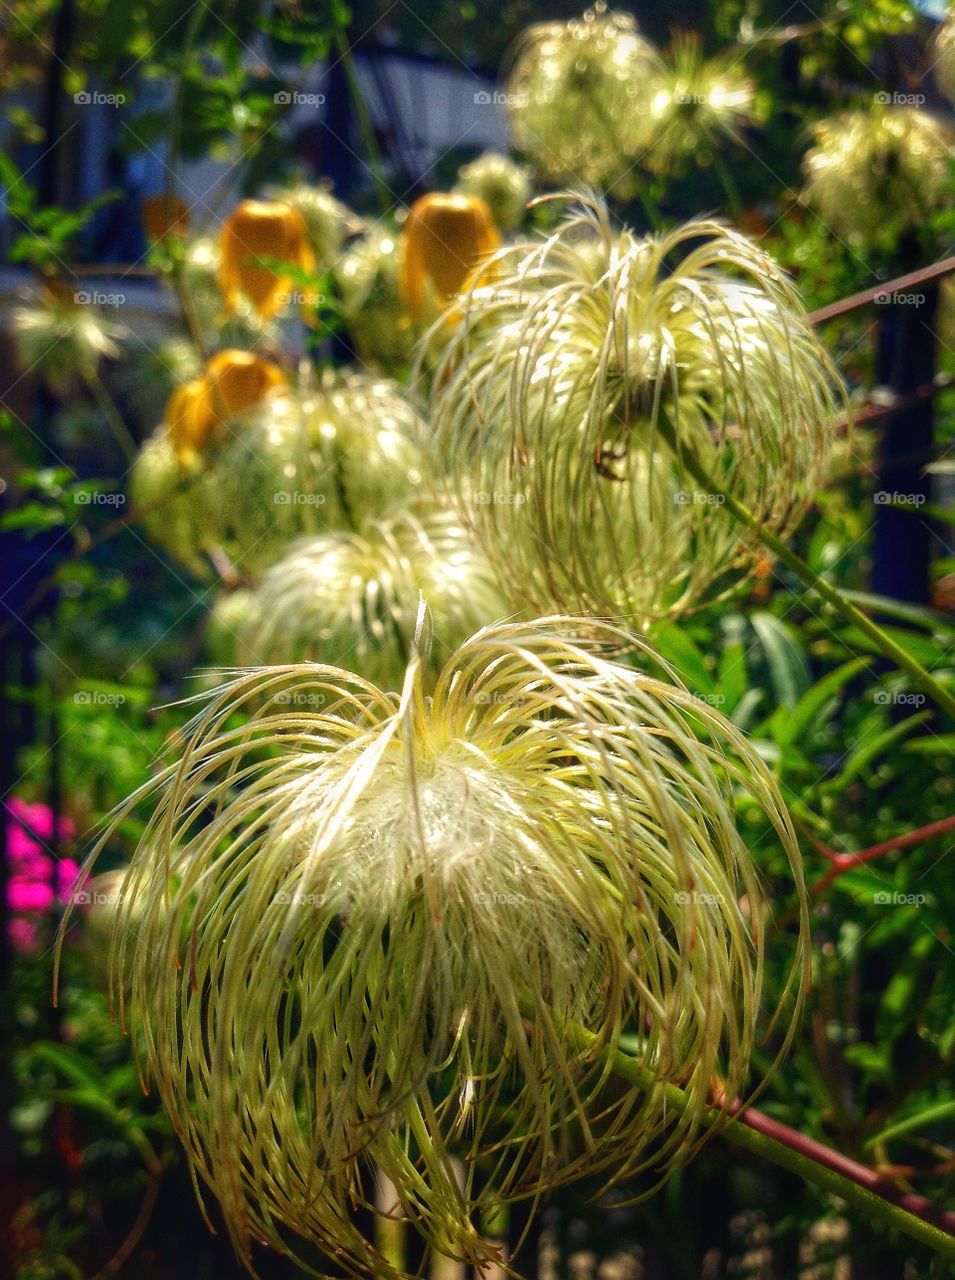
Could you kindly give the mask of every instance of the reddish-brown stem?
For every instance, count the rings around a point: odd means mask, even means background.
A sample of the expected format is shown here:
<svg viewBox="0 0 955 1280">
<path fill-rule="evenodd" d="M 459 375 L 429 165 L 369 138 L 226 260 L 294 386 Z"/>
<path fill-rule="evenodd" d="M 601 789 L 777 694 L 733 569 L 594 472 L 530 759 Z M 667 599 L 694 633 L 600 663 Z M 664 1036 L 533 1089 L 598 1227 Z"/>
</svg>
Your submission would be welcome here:
<svg viewBox="0 0 955 1280">
<path fill-rule="evenodd" d="M 829 870 L 810 887 L 810 895 L 815 896 L 823 892 L 841 875 L 857 866 L 864 865 L 890 852 L 907 848 L 955 829 L 955 814 L 854 853 L 841 853 L 817 842 L 817 846 L 831 864 Z"/>
<path fill-rule="evenodd" d="M 955 271 L 955 255 L 884 283 L 873 286 L 811 312 L 808 318 L 812 324 L 817 325 L 865 306 L 875 304 L 882 298 L 914 288 Z"/>
<path fill-rule="evenodd" d="M 914 1215 L 955 1235 L 955 1212 L 944 1209 L 919 1195 L 904 1192 L 874 1170 L 826 1146 L 753 1108 L 742 1108 L 738 1102 L 726 1108 L 733 1114 L 738 1114 L 741 1122 L 756 1131 L 778 1142 Z M 732 1141 L 732 1133 L 726 1136 Z"/>
</svg>

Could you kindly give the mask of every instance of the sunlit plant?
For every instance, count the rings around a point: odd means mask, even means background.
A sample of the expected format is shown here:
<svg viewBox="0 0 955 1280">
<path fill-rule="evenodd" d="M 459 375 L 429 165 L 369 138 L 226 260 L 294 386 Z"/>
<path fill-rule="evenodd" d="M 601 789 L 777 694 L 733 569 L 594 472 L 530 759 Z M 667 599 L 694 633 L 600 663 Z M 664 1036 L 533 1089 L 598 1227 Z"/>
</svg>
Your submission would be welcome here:
<svg viewBox="0 0 955 1280">
<path fill-rule="evenodd" d="M 260 319 L 269 320 L 297 293 L 295 277 L 287 272 L 288 266 L 306 274 L 314 274 L 316 263 L 304 217 L 298 209 L 284 202 L 248 199 L 241 202 L 225 221 L 220 236 L 219 284 L 229 313 L 234 314 L 242 297 L 248 301 Z"/>
<path fill-rule="evenodd" d="M 698 33 L 680 33 L 675 36 L 669 56 L 662 60 L 656 72 L 641 162 L 665 174 L 681 171 L 689 161 L 717 163 L 719 174 L 726 180 L 728 172 L 719 159 L 718 150 L 727 141 L 739 141 L 742 129 L 756 121 L 755 86 L 742 65 L 738 54 L 726 53 L 706 58 Z M 733 186 L 729 189 L 734 204 L 739 203 Z"/>
<path fill-rule="evenodd" d="M 281 190 L 277 194 L 277 200 L 292 207 L 301 215 L 306 228 L 309 244 L 315 259 L 315 270 L 321 273 L 332 268 L 340 256 L 347 234 L 361 225 L 348 208 L 325 188 L 306 184 L 299 184 Z"/>
<path fill-rule="evenodd" d="M 433 648 L 426 673 L 433 679 L 434 669 L 469 633 L 508 614 L 489 564 L 455 516 L 448 511 L 400 512 L 392 517 L 366 523 L 361 532 L 337 531 L 297 541 L 265 574 L 238 630 L 241 661 L 261 665 L 306 660 L 344 666 L 387 689 L 399 688 L 411 652 L 421 599 L 429 606 Z"/>
<path fill-rule="evenodd" d="M 854 246 L 894 248 L 899 242 L 920 232 L 932 211 L 945 203 L 948 197 L 953 136 L 946 124 L 935 116 L 913 107 L 877 104 L 869 108 L 852 110 L 814 124 L 812 131 L 813 145 L 804 158 L 805 186 L 801 198 L 834 233 Z"/>
<path fill-rule="evenodd" d="M 945 16 L 939 26 L 931 50 L 931 66 L 938 89 L 951 102 L 955 102 L 955 12 L 950 4 Z"/>
<path fill-rule="evenodd" d="M 530 196 L 530 179 L 526 168 L 505 155 L 487 151 L 459 169 L 456 189 L 466 194 L 477 196 L 485 202 L 499 231 L 505 234 L 515 230 L 523 221 Z"/>
<path fill-rule="evenodd" d="M 425 476 L 424 423 L 395 382 L 354 371 L 327 371 L 318 379 L 295 386 L 270 385 L 243 367 L 232 385 L 202 391 L 196 404 L 192 389 L 183 403 L 175 394 L 169 408 L 183 413 L 181 423 L 166 422 L 142 450 L 131 477 L 134 501 L 145 509 L 144 520 L 152 538 L 194 569 L 204 554 L 222 552 L 236 569 L 254 576 L 272 564 L 295 535 L 327 529 L 354 529 L 419 494 Z M 176 438 L 198 428 L 211 408 L 212 428 L 202 433 L 199 449 L 176 450 Z M 255 385 L 261 392 L 247 402 L 242 394 Z M 164 496 L 175 516 L 166 526 Z"/>
<path fill-rule="evenodd" d="M 639 34 L 631 14 L 610 12 L 600 3 L 576 20 L 538 24 L 527 28 L 517 44 L 506 86 L 506 98 L 514 141 L 544 178 L 613 185 L 632 169 L 634 155 L 643 150 L 657 72 L 656 52 Z"/>
<path fill-rule="evenodd" d="M 122 327 L 106 317 L 102 309 L 89 303 L 87 294 L 77 285 L 53 278 L 44 281 L 12 314 L 12 331 L 22 369 L 40 374 L 51 387 L 64 394 L 88 381 L 104 358 L 116 358 L 119 354 L 119 342 L 126 332 Z"/>
<path fill-rule="evenodd" d="M 215 438 L 223 439 L 228 433 L 228 423 L 240 413 L 260 403 L 270 392 L 286 386 L 285 375 L 275 363 L 248 351 L 227 349 L 218 353 L 209 360 L 200 376 L 176 388 L 167 404 L 164 419 L 174 446 L 182 459 L 203 455 Z"/>
<path fill-rule="evenodd" d="M 721 498 L 694 480 L 688 457 L 778 533 L 792 530 L 808 510 L 825 465 L 838 398 L 830 367 L 791 284 L 771 259 L 747 238 L 716 222 L 694 221 L 660 236 L 642 237 L 613 227 L 603 204 L 595 200 L 570 215 L 551 237 L 506 247 L 492 263 L 494 283 L 474 289 L 459 307 L 460 321 L 435 375 L 434 418 L 449 464 L 450 488 L 464 516 L 518 598 L 541 610 L 559 607 L 642 620 L 681 613 L 744 579 L 753 563 L 753 541 L 722 511 Z"/>
<path fill-rule="evenodd" d="M 348 246 L 338 263 L 335 274 L 342 300 L 342 311 L 357 353 L 365 363 L 389 371 L 397 370 L 410 362 L 416 333 L 409 322 L 400 292 L 401 239 L 398 231 L 390 227 L 375 225 Z"/>
<path fill-rule="evenodd" d="M 238 1255 L 249 1265 L 256 1241 L 294 1254 L 297 1239 L 318 1245 L 356 1274 L 395 1274 L 347 1210 L 375 1205 L 372 1167 L 389 1177 L 412 1224 L 440 1251 L 478 1263 L 489 1260 L 473 1215 L 516 1195 L 535 1195 L 584 1174 L 612 1179 L 652 1168 L 661 1180 L 695 1149 L 714 1086 L 733 1097 L 744 1089 L 759 1026 L 769 901 L 734 814 L 745 802 L 789 864 L 802 922 L 781 1009 L 807 979 L 805 892 L 793 828 L 767 766 L 727 719 L 677 685 L 612 658 L 626 648 L 651 668 L 654 656 L 633 636 L 594 622 L 584 644 L 577 618 L 486 628 L 454 652 L 425 698 L 420 654 L 412 657 L 400 693 L 387 693 L 341 669 L 308 663 L 246 672 L 213 692 L 177 742 L 175 761 L 131 798 L 115 820 L 148 798 L 155 806 L 125 878 L 110 961 L 117 1001 L 201 1183 L 216 1194 Z M 626 1032 L 652 1083 L 642 1093 L 611 1088 L 600 1051 Z M 561 1030 L 569 1021 L 593 1034 L 593 1046 L 575 1049 Z M 662 1085 L 677 1082 L 688 1103 L 681 1114 L 668 1109 Z M 457 1184 L 453 1156 L 464 1156 L 464 1186 Z"/>
</svg>

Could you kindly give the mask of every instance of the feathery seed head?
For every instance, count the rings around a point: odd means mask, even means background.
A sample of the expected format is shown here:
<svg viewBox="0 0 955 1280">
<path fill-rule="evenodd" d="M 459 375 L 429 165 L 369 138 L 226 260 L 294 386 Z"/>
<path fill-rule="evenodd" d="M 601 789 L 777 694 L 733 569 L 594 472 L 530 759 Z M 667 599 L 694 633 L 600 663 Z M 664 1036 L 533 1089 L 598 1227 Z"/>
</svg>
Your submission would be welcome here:
<svg viewBox="0 0 955 1280">
<path fill-rule="evenodd" d="M 267 370 L 215 356 L 210 363 L 213 392 L 206 378 L 199 408 L 215 422 L 204 453 L 180 452 L 181 466 L 169 467 L 166 450 L 172 444 L 169 430 L 154 438 L 133 469 L 136 492 L 169 492 L 198 476 L 177 513 L 190 518 L 192 562 L 197 551 L 219 549 L 243 572 L 257 574 L 275 561 L 291 538 L 332 528 L 356 528 L 419 493 L 425 474 L 425 427 L 395 382 L 352 371 L 326 371 L 316 385 L 289 389 Z M 147 527 L 154 539 L 182 560 L 184 525 L 177 518 L 167 538 L 161 508 Z M 244 399 L 267 388 L 248 408 L 240 408 Z M 211 411 L 217 401 L 223 413 Z M 187 414 L 186 426 L 196 425 Z"/>
<path fill-rule="evenodd" d="M 806 183 L 801 197 L 836 235 L 856 246 L 891 247 L 926 224 L 927 215 L 947 199 L 949 188 L 949 171 L 952 154 L 952 132 L 943 122 L 926 112 L 911 107 L 876 105 L 870 108 L 847 111 L 833 118 L 817 122 L 812 129 L 813 144 L 803 161 Z"/>
<path fill-rule="evenodd" d="M 316 259 L 316 270 L 320 273 L 326 271 L 332 267 L 340 254 L 346 236 L 355 226 L 356 220 L 351 211 L 328 190 L 320 186 L 300 184 L 278 192 L 276 198 L 282 203 L 289 205 L 301 215 L 307 230 L 309 242 Z"/>
<path fill-rule="evenodd" d="M 443 510 L 413 514 L 405 510 L 392 517 L 367 523 L 361 533 L 333 532 L 296 542 L 264 576 L 245 621 L 239 627 L 242 657 L 261 665 L 307 660 L 345 666 L 386 689 L 399 688 L 414 640 L 421 599 L 427 604 L 431 616 L 432 660 L 424 666 L 431 682 L 440 661 L 474 630 L 508 613 L 487 562 L 455 516 Z"/>
<path fill-rule="evenodd" d="M 711 220 L 691 222 L 660 236 L 643 238 L 612 229 L 605 206 L 596 200 L 546 239 L 505 248 L 491 263 L 495 283 L 473 290 L 458 306 L 463 321 L 447 344 L 435 376 L 434 421 L 449 461 L 449 485 L 460 510 L 506 581 L 536 609 L 561 606 L 577 611 L 646 618 L 679 614 L 710 597 L 726 571 L 746 576 L 753 548 L 711 494 L 701 491 L 683 464 L 688 450 L 737 497 L 779 532 L 792 528 L 808 508 L 823 469 L 837 397 L 829 364 L 788 279 L 769 257 L 743 236 Z"/>
<path fill-rule="evenodd" d="M 575 1176 L 672 1170 L 700 1140 L 699 1119 L 717 1072 L 730 1096 L 742 1089 L 759 1024 L 767 905 L 763 887 L 733 815 L 743 802 L 763 812 L 766 834 L 786 852 L 803 909 L 789 996 L 805 977 L 805 893 L 793 830 L 771 775 L 730 721 L 680 688 L 612 660 L 622 648 L 653 658 L 635 638 L 596 623 L 584 645 L 576 618 L 487 627 L 453 653 L 426 699 L 414 656 L 398 696 L 343 671 L 311 663 L 246 672 L 213 692 L 182 737 L 177 761 L 127 803 L 155 797 L 155 809 L 127 875 L 111 956 L 122 1008 L 140 1034 L 147 1065 L 199 1177 L 218 1197 L 235 1246 L 248 1266 L 253 1240 L 293 1253 L 296 1236 L 316 1243 L 356 1274 L 394 1274 L 356 1227 L 348 1206 L 374 1206 L 373 1166 L 393 1181 L 409 1220 L 435 1248 L 478 1264 L 488 1259 L 472 1215 L 517 1195 L 534 1195 Z M 629 1032 L 649 1073 L 688 1092 L 685 1114 L 669 1113 L 659 1090 L 614 1092 L 597 1055 L 570 1047 L 558 1029 L 566 1018 L 583 1024 L 604 1047 Z M 455 1180 L 454 1156 L 465 1159 L 464 1186 Z"/>
<path fill-rule="evenodd" d="M 140 523 L 150 540 L 163 548 L 196 576 L 201 578 L 209 576 L 209 566 L 203 555 L 204 547 L 200 532 L 205 527 L 204 492 L 199 457 L 194 454 L 183 455 L 174 442 L 170 430 L 164 424 L 143 442 L 130 474 L 130 495 Z"/>
<path fill-rule="evenodd" d="M 401 368 L 410 362 L 415 339 L 414 331 L 406 316 L 399 289 L 400 234 L 391 228 L 373 227 L 350 246 L 339 262 L 336 277 L 342 296 L 343 312 L 358 354 L 364 363 L 389 371 Z"/>
<path fill-rule="evenodd" d="M 544 178 L 614 186 L 632 166 L 632 157 L 643 150 L 658 64 L 653 47 L 640 37 L 632 15 L 609 12 L 601 2 L 578 19 L 533 25 L 519 38 L 506 88 L 511 125 L 516 144 Z"/>
<path fill-rule="evenodd" d="M 675 36 L 670 57 L 658 66 L 643 145 L 646 149 L 645 164 L 662 172 L 678 169 L 689 159 L 716 145 L 726 138 L 737 139 L 741 128 L 755 122 L 755 85 L 740 65 L 738 57 L 728 53 L 705 59 L 698 34 L 682 33 Z"/>
<path fill-rule="evenodd" d="M 486 152 L 459 169 L 456 190 L 480 198 L 487 205 L 497 229 L 503 233 L 511 232 L 523 222 L 530 194 L 530 179 L 526 168 L 502 153 Z"/>
<path fill-rule="evenodd" d="M 44 280 L 38 288 L 30 290 L 29 301 L 13 310 L 11 326 L 22 368 L 40 373 L 49 386 L 63 394 L 73 391 L 76 384 L 94 374 L 103 359 L 115 359 L 119 354 L 119 341 L 128 335 L 123 327 L 108 321 L 99 307 L 83 300 L 83 291 L 67 281 L 53 278 Z"/>
</svg>

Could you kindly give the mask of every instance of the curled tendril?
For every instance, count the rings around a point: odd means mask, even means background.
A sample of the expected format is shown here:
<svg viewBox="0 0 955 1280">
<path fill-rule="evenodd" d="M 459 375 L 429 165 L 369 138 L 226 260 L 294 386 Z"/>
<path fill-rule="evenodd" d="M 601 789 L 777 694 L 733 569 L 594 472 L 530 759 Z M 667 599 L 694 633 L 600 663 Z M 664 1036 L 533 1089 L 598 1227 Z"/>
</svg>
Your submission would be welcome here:
<svg viewBox="0 0 955 1280">
<path fill-rule="evenodd" d="M 411 1222 L 438 1250 L 479 1264 L 488 1260 L 474 1214 L 587 1174 L 612 1179 L 652 1168 L 664 1179 L 701 1141 L 700 1117 L 717 1077 L 730 1096 L 743 1089 L 759 1024 L 769 900 L 735 815 L 742 805 L 762 815 L 764 847 L 783 850 L 801 907 L 796 953 L 781 1007 L 799 994 L 807 962 L 805 889 L 792 825 L 767 767 L 728 720 L 680 687 L 613 659 L 625 647 L 650 667 L 657 661 L 642 642 L 608 625 L 590 624 L 588 642 L 579 640 L 580 619 L 557 618 L 485 628 L 455 651 L 425 698 L 419 656 L 412 656 L 400 695 L 385 692 L 344 670 L 308 663 L 242 672 L 210 694 L 182 735 L 175 762 L 129 799 L 114 821 L 145 800 L 154 808 L 125 878 L 109 964 L 120 1015 L 136 1029 L 146 1070 L 172 1117 L 196 1175 L 218 1197 L 234 1245 L 247 1267 L 256 1241 L 296 1255 L 304 1238 L 354 1274 L 396 1274 L 356 1226 L 355 1206 L 374 1212 L 374 1168 L 390 1179 Z M 601 1048 L 627 1033 L 655 1081 L 680 1085 L 689 1099 L 684 1113 L 668 1112 L 661 1090 L 614 1090 L 598 1055 L 569 1046 L 558 1031 L 563 1019 L 584 1025 Z M 458 1157 L 466 1160 L 463 1186 L 454 1175 Z"/>
</svg>

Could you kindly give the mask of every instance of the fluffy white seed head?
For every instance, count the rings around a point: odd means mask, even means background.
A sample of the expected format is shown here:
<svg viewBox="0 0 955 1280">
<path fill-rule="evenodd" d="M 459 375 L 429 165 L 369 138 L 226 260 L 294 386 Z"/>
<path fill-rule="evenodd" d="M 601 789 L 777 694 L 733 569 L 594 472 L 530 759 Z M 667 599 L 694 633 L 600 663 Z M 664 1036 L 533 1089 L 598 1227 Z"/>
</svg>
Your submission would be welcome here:
<svg viewBox="0 0 955 1280">
<path fill-rule="evenodd" d="M 838 398 L 834 375 L 790 283 L 771 259 L 747 238 L 713 221 L 694 221 L 660 236 L 643 238 L 612 228 L 605 207 L 596 200 L 545 240 L 523 242 L 502 251 L 489 269 L 493 283 L 475 288 L 461 305 L 459 326 L 434 377 L 434 419 L 449 465 L 449 486 L 462 513 L 512 589 L 539 610 L 555 607 L 642 619 L 679 614 L 739 583 L 753 565 L 753 546 L 684 464 L 686 450 L 765 523 L 784 534 L 804 516 L 823 474 Z"/>
<path fill-rule="evenodd" d="M 768 900 L 736 815 L 746 808 L 765 849 L 782 849 L 801 903 L 801 927 L 783 1006 L 805 980 L 805 893 L 793 829 L 767 768 L 730 722 L 679 687 L 612 659 L 624 648 L 652 667 L 653 655 L 631 636 L 595 623 L 585 644 L 576 618 L 486 628 L 456 650 L 426 699 L 415 656 L 400 694 L 385 693 L 345 671 L 310 663 L 245 672 L 212 693 L 180 739 L 174 763 L 130 800 L 118 817 L 147 798 L 155 806 L 125 880 L 111 965 L 120 1007 L 141 1038 L 144 1058 L 199 1178 L 218 1197 L 235 1246 L 248 1265 L 255 1240 L 294 1254 L 296 1237 L 317 1244 L 356 1274 L 394 1274 L 358 1229 L 350 1209 L 374 1204 L 373 1168 L 390 1178 L 413 1225 L 440 1251 L 480 1264 L 487 1250 L 472 1222 L 480 1209 L 584 1175 L 619 1177 L 650 1167 L 664 1176 L 691 1152 L 700 1137 L 700 1114 L 718 1077 L 729 1095 L 743 1089 L 760 1021 Z M 557 1028 L 574 1019 L 609 1047 L 627 1032 L 650 1075 L 687 1091 L 688 1109 L 675 1116 L 653 1086 L 642 1093 L 611 1088 L 598 1056 L 569 1047 Z M 454 1173 L 459 1157 L 467 1171 L 461 1188 Z"/>
<path fill-rule="evenodd" d="M 220 437 L 193 466 L 178 465 L 165 432 L 161 431 L 143 450 L 132 475 L 135 498 L 189 484 L 189 500 L 175 505 L 167 528 L 165 506 L 156 510 L 146 526 L 154 539 L 185 563 L 195 563 L 203 551 L 219 549 L 242 571 L 255 576 L 271 565 L 295 536 L 332 529 L 355 529 L 419 495 L 425 474 L 425 427 L 417 411 L 396 383 L 358 371 L 326 371 L 315 385 L 270 393 L 260 404 L 221 425 Z M 196 486 L 189 482 L 196 471 L 200 477 Z"/>
<path fill-rule="evenodd" d="M 399 689 L 414 641 L 421 599 L 429 606 L 432 635 L 431 661 L 425 665 L 430 681 L 441 663 L 470 633 L 508 613 L 489 564 L 457 517 L 451 511 L 404 512 L 366 525 L 361 533 L 339 531 L 297 541 L 265 575 L 239 628 L 242 659 L 255 665 L 310 660 L 349 668 L 386 689 Z"/>
<path fill-rule="evenodd" d="M 639 35 L 632 15 L 609 12 L 604 4 L 598 4 L 577 20 L 537 24 L 528 28 L 517 44 L 506 88 L 512 133 L 518 149 L 528 156 L 538 173 L 546 179 L 626 186 L 635 153 L 642 149 L 656 68 L 656 56 L 651 46 Z"/>
<path fill-rule="evenodd" d="M 416 333 L 407 316 L 399 289 L 401 242 L 399 230 L 392 228 L 375 226 L 354 242 L 342 257 L 336 270 L 336 276 L 342 296 L 344 315 L 358 354 L 366 364 L 389 372 L 409 365 Z"/>
<path fill-rule="evenodd" d="M 506 234 L 516 229 L 524 219 L 531 190 L 527 168 L 505 155 L 488 151 L 461 167 L 455 189 L 484 200 L 499 231 Z"/>
<path fill-rule="evenodd" d="M 806 183 L 801 197 L 835 234 L 857 247 L 893 248 L 899 240 L 922 229 L 931 213 L 948 198 L 952 154 L 952 131 L 938 117 L 912 107 L 877 104 L 871 108 L 852 110 L 814 124 L 812 131 L 813 145 L 803 160 Z"/>
</svg>

